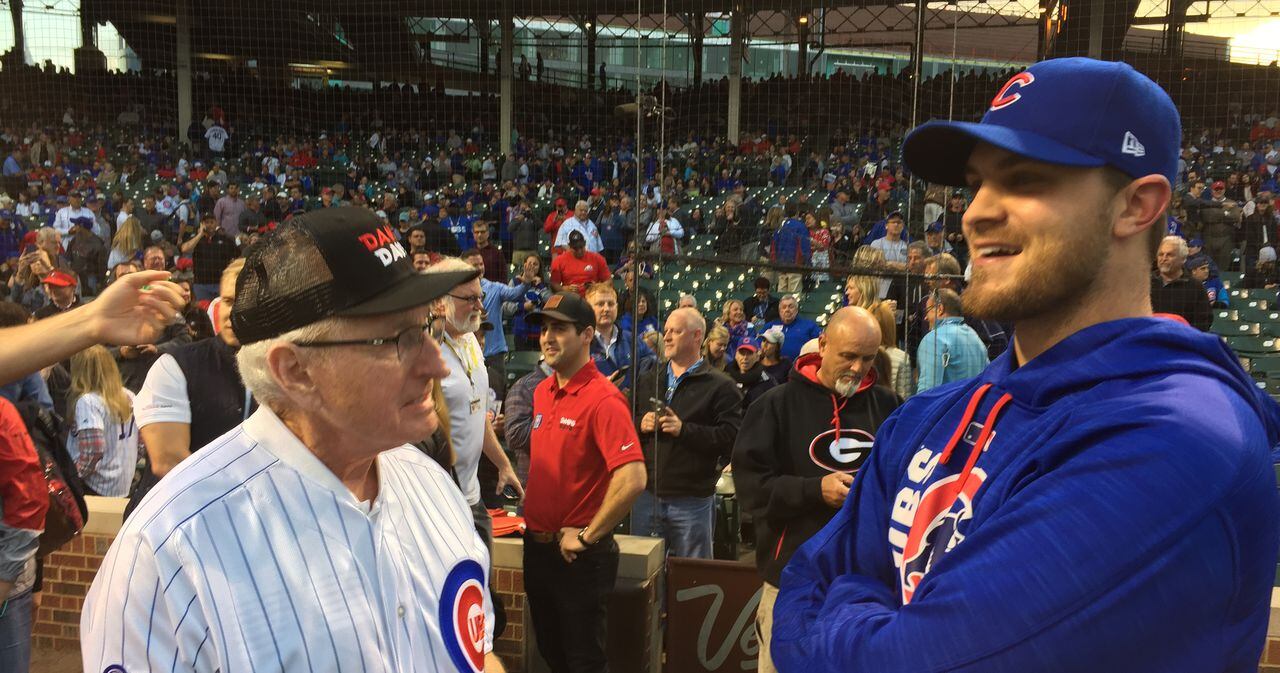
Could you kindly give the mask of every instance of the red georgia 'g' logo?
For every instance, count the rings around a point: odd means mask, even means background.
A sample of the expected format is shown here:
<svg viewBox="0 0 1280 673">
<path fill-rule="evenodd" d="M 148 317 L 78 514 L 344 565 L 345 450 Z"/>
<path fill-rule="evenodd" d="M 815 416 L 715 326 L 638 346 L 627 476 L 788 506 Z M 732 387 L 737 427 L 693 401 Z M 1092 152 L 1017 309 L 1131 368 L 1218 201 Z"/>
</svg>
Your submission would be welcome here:
<svg viewBox="0 0 1280 673">
<path fill-rule="evenodd" d="M 1029 85 L 1035 81 L 1034 75 L 1029 72 L 1025 71 L 1015 75 L 1008 80 L 993 99 L 989 110 L 994 111 L 1002 109 L 1018 101 L 1021 97 L 1021 93 L 1014 91 L 1014 89 L 1024 87 Z"/>
</svg>

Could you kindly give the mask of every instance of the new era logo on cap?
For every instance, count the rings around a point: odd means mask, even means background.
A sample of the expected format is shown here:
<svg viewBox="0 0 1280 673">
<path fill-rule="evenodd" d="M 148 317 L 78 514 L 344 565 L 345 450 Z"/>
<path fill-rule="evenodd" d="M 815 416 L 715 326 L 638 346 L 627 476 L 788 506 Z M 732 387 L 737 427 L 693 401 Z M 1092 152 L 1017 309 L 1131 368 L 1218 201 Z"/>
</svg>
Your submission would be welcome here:
<svg viewBox="0 0 1280 673">
<path fill-rule="evenodd" d="M 1128 154 L 1137 157 L 1143 157 L 1147 153 L 1143 145 L 1131 131 L 1126 131 L 1121 148 L 1122 154 Z"/>
</svg>

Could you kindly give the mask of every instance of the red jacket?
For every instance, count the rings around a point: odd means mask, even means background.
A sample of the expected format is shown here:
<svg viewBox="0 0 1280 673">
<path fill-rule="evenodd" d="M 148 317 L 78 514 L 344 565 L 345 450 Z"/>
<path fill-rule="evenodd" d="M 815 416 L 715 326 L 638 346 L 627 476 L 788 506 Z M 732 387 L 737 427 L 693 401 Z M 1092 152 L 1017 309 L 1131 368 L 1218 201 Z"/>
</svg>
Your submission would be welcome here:
<svg viewBox="0 0 1280 673">
<path fill-rule="evenodd" d="M 0 398 L 0 510 L 4 511 L 0 523 L 0 580 L 15 581 L 22 572 L 27 561 L 37 551 L 39 535 L 44 528 L 49 496 L 37 453 L 20 415 L 15 407 L 4 398 Z"/>
</svg>

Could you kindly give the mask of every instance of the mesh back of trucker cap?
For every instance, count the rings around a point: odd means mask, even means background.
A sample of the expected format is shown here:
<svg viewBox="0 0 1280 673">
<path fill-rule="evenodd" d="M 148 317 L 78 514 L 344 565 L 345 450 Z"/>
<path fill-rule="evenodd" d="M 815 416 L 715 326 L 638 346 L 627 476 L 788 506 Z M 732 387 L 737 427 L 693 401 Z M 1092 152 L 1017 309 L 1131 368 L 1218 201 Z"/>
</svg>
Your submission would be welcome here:
<svg viewBox="0 0 1280 673">
<path fill-rule="evenodd" d="M 337 310 L 333 275 L 311 236 L 301 227 L 287 225 L 274 234 L 261 239 L 251 252 L 237 281 L 237 293 L 232 312 L 233 329 L 242 345 L 268 339 L 336 314 Z"/>
<path fill-rule="evenodd" d="M 335 315 L 354 316 L 396 312 L 425 304 L 447 293 L 452 287 L 477 277 L 477 270 L 425 275 L 417 273 L 393 230 L 367 208 L 341 207 L 317 211 L 296 217 L 260 241 L 249 253 L 237 283 L 237 294 L 231 317 L 234 331 L 242 345 L 266 340 Z"/>
</svg>

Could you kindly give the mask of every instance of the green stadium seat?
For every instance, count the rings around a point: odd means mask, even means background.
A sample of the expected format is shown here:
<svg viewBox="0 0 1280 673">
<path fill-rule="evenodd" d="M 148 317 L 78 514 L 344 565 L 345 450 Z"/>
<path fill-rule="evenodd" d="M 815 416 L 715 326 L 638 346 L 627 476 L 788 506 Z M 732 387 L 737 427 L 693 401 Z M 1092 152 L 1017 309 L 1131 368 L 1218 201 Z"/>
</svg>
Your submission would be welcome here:
<svg viewBox="0 0 1280 673">
<path fill-rule="evenodd" d="M 506 371 L 508 384 L 513 383 L 533 370 L 537 365 L 540 359 L 540 351 L 512 351 L 507 354 L 506 365 Z"/>
<path fill-rule="evenodd" d="M 1257 336 L 1261 334 L 1261 329 L 1259 323 L 1231 321 L 1215 320 L 1212 325 L 1212 331 L 1217 334 L 1225 336 Z"/>
<path fill-rule="evenodd" d="M 1280 353 L 1280 340 L 1274 337 L 1252 336 L 1234 336 L 1225 338 L 1227 344 L 1238 353 L 1255 354 L 1269 354 Z"/>
</svg>

